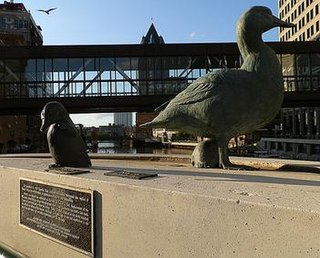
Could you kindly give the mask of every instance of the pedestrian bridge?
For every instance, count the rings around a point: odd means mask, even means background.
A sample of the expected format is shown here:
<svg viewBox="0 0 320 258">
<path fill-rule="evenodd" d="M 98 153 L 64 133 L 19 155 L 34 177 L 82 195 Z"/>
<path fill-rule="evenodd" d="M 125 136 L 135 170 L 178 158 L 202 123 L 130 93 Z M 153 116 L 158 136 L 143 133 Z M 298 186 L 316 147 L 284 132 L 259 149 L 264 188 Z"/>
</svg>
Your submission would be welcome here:
<svg viewBox="0 0 320 258">
<path fill-rule="evenodd" d="M 242 62 L 236 43 L 213 43 L 211 44 L 173 44 L 151 45 L 108 45 L 17 47 L 0 47 L 0 115 L 13 114 L 38 114 L 47 101 L 57 100 L 64 104 L 71 113 L 152 111 L 157 106 L 170 99 L 199 77 L 211 71 L 228 68 L 239 69 Z M 277 53 L 282 66 L 284 77 L 285 94 L 284 107 L 305 106 L 319 106 L 320 98 L 320 42 L 278 42 L 269 44 Z"/>
</svg>

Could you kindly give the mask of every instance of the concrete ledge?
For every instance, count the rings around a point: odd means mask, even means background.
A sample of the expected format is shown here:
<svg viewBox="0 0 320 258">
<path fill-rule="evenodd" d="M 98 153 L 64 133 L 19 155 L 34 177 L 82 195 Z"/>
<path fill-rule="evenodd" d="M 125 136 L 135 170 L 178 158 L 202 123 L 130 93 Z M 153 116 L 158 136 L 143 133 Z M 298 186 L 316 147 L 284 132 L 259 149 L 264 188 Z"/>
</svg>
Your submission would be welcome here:
<svg viewBox="0 0 320 258">
<path fill-rule="evenodd" d="M 320 162 L 316 161 L 295 160 L 268 158 L 241 157 L 237 156 L 231 156 L 230 160 L 235 163 L 255 167 L 258 169 L 267 170 L 300 171 L 303 172 L 307 172 L 320 173 Z M 191 156 L 182 154 L 169 155 L 163 154 L 104 154 L 90 153 L 90 158 L 94 160 L 108 160 L 133 161 L 144 161 L 151 162 L 149 161 L 162 162 L 169 162 L 182 163 L 190 165 L 191 161 Z M 50 153 L 24 153 L 22 154 L 0 154 L 0 163 L 9 159 L 51 159 Z"/>
<path fill-rule="evenodd" d="M 115 160 L 125 160 L 129 161 L 133 160 L 150 161 L 170 161 L 190 163 L 190 155 L 165 155 L 157 154 L 159 155 L 153 154 L 122 154 L 124 153 L 118 154 L 107 154 L 89 153 L 90 158 L 92 159 Z M 40 159 L 44 159 L 48 158 L 51 159 L 51 155 L 48 153 L 24 153 L 22 154 L 0 154 L 0 159 L 7 159 L 12 158 L 17 159 L 21 158 Z"/>
<path fill-rule="evenodd" d="M 27 257 L 10 247 L 5 244 L 2 242 L 0 242 L 0 257 L 7 258 L 5 257 L 22 258 L 27 258 Z"/>
<path fill-rule="evenodd" d="M 88 257 L 83 254 L 19 226 L 19 181 L 20 177 L 61 185 L 93 190 L 97 192 L 99 199 L 98 215 L 97 257 L 243 257 L 319 257 L 320 221 L 320 180 L 317 174 L 303 173 L 262 171 L 254 172 L 228 172 L 217 169 L 208 169 L 204 170 L 165 164 L 155 162 L 115 160 L 93 160 L 93 167 L 90 173 L 69 176 L 43 172 L 43 168 L 50 163 L 50 159 L 11 159 L 0 159 L 1 164 L 5 163 L 7 167 L 0 167 L 0 198 L 1 202 L 0 221 L 0 241 L 30 257 Z M 135 180 L 104 176 L 102 172 L 128 168 L 133 171 L 156 172 L 160 177 L 146 180 Z M 20 169 L 23 165 L 29 169 Z"/>
</svg>

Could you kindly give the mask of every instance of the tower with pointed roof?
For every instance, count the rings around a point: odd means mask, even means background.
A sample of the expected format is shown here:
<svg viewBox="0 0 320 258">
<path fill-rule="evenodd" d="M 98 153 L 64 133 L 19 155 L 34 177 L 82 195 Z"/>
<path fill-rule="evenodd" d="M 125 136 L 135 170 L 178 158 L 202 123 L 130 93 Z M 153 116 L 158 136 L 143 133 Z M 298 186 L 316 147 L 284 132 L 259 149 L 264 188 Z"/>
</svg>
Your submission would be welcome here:
<svg viewBox="0 0 320 258">
<path fill-rule="evenodd" d="M 162 67 L 162 62 L 161 58 L 155 60 L 146 58 L 140 58 L 139 61 L 138 75 L 138 79 L 142 79 L 139 85 L 139 93 L 142 95 L 153 95 L 164 91 L 164 84 L 163 79 L 168 78 L 169 74 L 169 70 L 155 69 L 157 67 Z M 146 35 L 142 37 L 141 44 L 148 45 L 154 45 L 165 44 L 163 37 L 159 35 L 153 23 L 152 23 Z M 153 67 L 154 69 L 149 69 Z"/>
<path fill-rule="evenodd" d="M 153 23 L 152 23 L 146 35 L 142 37 L 141 43 L 139 44 L 165 44 L 165 43 L 162 36 L 159 35 Z"/>
<path fill-rule="evenodd" d="M 142 58 L 139 59 L 138 72 L 138 79 L 142 79 L 139 83 L 139 94 L 144 95 L 153 95 L 159 93 L 164 93 L 166 90 L 166 84 L 165 79 L 169 78 L 169 69 L 159 69 L 160 67 L 164 67 L 164 62 L 161 58 L 155 59 Z M 137 140 L 143 141 L 147 138 L 152 138 L 152 129 L 148 128 L 142 128 L 138 126 L 146 121 L 150 121 L 159 114 L 157 113 L 159 112 L 140 113 L 138 112 L 136 115 L 136 134 Z M 142 37 L 140 44 L 147 45 L 154 45 L 165 44 L 163 37 L 159 35 L 153 23 L 152 23 L 149 28 L 145 36 Z M 150 69 L 152 66 L 154 69 Z M 158 66 L 158 69 L 154 68 Z M 148 69 L 145 68 L 148 67 Z"/>
<path fill-rule="evenodd" d="M 139 85 L 139 93 L 144 95 L 149 94 L 156 94 L 155 89 L 160 89 L 160 83 L 162 88 L 164 83 L 154 81 L 154 79 L 159 78 L 164 78 L 164 76 L 169 77 L 169 71 L 149 70 L 147 72 L 146 66 L 153 67 L 152 64 L 149 64 L 147 58 L 140 58 L 139 61 L 138 79 L 146 79 L 146 78 L 150 79 L 150 82 L 145 83 L 141 81 Z M 150 45 L 165 44 L 163 38 L 158 33 L 153 23 L 152 23 L 146 35 L 142 37 L 140 44 L 146 45 Z M 132 113 L 116 113 L 113 115 L 114 123 L 119 125 L 123 124 L 127 127 L 132 126 Z M 145 130 L 151 131 L 148 129 L 140 129 Z M 154 114 L 152 118 L 155 116 Z M 149 117 L 146 119 L 150 119 Z M 158 67 L 160 66 L 155 66 Z"/>
</svg>

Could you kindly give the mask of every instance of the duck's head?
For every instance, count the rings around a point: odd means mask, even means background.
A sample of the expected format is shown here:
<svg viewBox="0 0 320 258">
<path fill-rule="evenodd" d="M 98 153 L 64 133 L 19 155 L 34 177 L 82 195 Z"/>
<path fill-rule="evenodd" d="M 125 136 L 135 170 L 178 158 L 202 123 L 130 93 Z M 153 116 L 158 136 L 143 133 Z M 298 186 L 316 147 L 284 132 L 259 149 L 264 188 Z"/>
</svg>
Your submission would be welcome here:
<svg viewBox="0 0 320 258">
<path fill-rule="evenodd" d="M 292 27 L 296 26 L 294 24 L 283 21 L 274 16 L 269 8 L 262 6 L 254 6 L 248 10 L 243 14 L 239 20 L 238 25 L 238 30 L 244 30 L 247 32 L 262 34 L 262 33 L 267 31 L 275 27 Z"/>
<path fill-rule="evenodd" d="M 58 123 L 70 120 L 69 115 L 67 111 L 64 106 L 61 103 L 54 101 L 50 102 L 48 102 L 43 109 L 41 113 L 41 117 L 42 123 L 40 130 L 42 132 L 48 131 L 47 130 L 51 124 Z"/>
</svg>

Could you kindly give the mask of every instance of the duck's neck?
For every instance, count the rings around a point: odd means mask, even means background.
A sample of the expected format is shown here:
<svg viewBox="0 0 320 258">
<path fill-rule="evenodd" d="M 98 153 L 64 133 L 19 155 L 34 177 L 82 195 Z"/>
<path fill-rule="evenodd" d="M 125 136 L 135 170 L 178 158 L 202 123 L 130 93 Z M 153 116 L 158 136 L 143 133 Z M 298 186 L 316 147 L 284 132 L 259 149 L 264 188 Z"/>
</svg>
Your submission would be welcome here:
<svg viewBox="0 0 320 258">
<path fill-rule="evenodd" d="M 244 60 L 244 62 L 241 68 L 244 70 L 257 73 L 261 78 L 274 78 L 278 81 L 282 80 L 282 76 L 280 64 L 275 52 L 268 46 L 263 42 L 262 38 L 262 34 L 240 23 L 237 29 L 237 36 L 238 46 L 241 54 Z"/>
<path fill-rule="evenodd" d="M 253 30 L 244 24 L 239 22 L 237 30 L 237 41 L 240 52 L 243 58 L 246 59 L 248 55 L 252 54 L 257 53 L 263 50 L 263 48 L 267 47 L 265 43 L 263 42 L 262 38 L 262 34 Z"/>
</svg>

